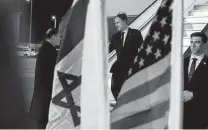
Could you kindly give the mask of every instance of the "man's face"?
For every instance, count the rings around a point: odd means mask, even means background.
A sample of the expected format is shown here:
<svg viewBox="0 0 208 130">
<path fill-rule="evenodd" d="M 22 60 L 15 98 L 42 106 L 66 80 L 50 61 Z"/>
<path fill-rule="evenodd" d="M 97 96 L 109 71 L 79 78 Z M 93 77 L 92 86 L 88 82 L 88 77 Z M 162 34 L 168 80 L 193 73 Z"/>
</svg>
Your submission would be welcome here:
<svg viewBox="0 0 208 130">
<path fill-rule="evenodd" d="M 119 17 L 116 17 L 114 20 L 115 24 L 115 28 L 116 27 L 118 31 L 122 31 L 125 30 L 126 26 L 126 21 L 121 20 Z"/>
<path fill-rule="evenodd" d="M 56 41 L 56 35 L 52 35 L 50 39 L 52 45 L 55 46 L 56 46 L 57 42 Z"/>
<path fill-rule="evenodd" d="M 201 55 L 199 54 L 203 53 L 202 48 L 203 48 L 203 44 L 204 44 L 202 40 L 202 37 L 197 36 L 193 36 L 191 39 L 191 45 L 190 43 L 191 52 L 196 55 Z"/>
</svg>

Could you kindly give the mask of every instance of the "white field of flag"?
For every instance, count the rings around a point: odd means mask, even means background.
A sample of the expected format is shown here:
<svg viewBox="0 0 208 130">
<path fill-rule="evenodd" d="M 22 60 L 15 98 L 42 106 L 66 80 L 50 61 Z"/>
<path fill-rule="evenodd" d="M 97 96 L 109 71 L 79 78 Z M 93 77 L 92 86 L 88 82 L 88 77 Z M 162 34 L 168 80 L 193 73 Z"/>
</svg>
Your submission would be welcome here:
<svg viewBox="0 0 208 130">
<path fill-rule="evenodd" d="M 85 31 L 84 43 L 83 52 L 82 73 L 81 94 L 81 129 L 109 129 L 110 124 L 109 123 L 109 108 L 108 93 L 107 68 L 108 64 L 107 45 L 107 32 L 105 8 L 105 0 L 90 0 L 88 6 L 86 22 Z"/>
</svg>

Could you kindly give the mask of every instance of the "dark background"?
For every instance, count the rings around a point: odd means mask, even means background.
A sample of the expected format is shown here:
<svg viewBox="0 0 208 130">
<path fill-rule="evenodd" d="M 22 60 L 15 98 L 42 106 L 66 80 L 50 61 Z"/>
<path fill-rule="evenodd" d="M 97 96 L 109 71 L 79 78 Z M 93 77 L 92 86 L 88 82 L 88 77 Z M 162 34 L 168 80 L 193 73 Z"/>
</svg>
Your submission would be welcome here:
<svg viewBox="0 0 208 130">
<path fill-rule="evenodd" d="M 48 28 L 50 28 L 54 26 L 54 24 L 51 18 L 52 15 L 56 15 L 57 23 L 56 27 L 57 25 L 58 27 L 59 22 L 66 12 L 70 7 L 73 1 L 74 0 L 33 0 L 32 23 L 32 35 L 31 39 L 32 43 L 39 43 L 41 39 L 45 36 L 44 35 Z M 27 43 L 29 42 L 29 38 L 30 20 L 30 2 L 28 2 L 25 0 L 21 0 L 20 4 L 19 5 L 19 12 L 21 12 L 20 21 L 20 31 L 19 36 L 20 34 L 20 40 L 19 38 L 20 43 Z"/>
<path fill-rule="evenodd" d="M 50 19 L 52 15 L 56 15 L 57 21 L 56 27 L 58 27 L 58 25 L 61 19 L 70 8 L 72 4 L 73 0 L 33 0 L 32 22 L 32 35 L 31 40 L 33 44 L 39 44 L 40 42 L 43 38 L 48 28 L 50 28 L 54 26 L 54 22 Z M 29 39 L 30 21 L 30 3 L 25 0 L 21 0 L 21 2 L 19 8 L 19 12 L 21 12 L 20 22 L 19 41 L 21 43 L 29 43 Z M 113 17 L 108 17 L 108 29 L 109 39 L 111 38 L 112 34 L 113 34 L 117 31 L 115 27 L 114 26 L 114 17 L 112 16 Z M 130 23 L 135 19 L 137 15 L 131 15 L 133 16 L 128 16 L 128 23 Z"/>
</svg>

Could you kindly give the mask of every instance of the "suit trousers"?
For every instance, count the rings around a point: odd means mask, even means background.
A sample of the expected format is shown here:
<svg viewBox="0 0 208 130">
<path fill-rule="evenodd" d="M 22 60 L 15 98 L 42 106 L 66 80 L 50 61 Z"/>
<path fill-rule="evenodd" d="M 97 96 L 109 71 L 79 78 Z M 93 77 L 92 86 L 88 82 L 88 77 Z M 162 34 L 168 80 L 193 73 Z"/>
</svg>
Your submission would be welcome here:
<svg viewBox="0 0 208 130">
<path fill-rule="evenodd" d="M 207 110 L 203 110 L 204 108 L 201 109 L 201 111 L 193 109 L 191 108 L 195 107 L 189 102 L 188 103 L 184 103 L 183 118 L 183 129 L 206 129 L 207 127 L 206 119 L 207 119 L 206 113 L 203 112 Z M 200 107 L 199 105 L 198 107 Z"/>
<path fill-rule="evenodd" d="M 124 76 L 120 76 L 115 74 L 112 74 L 111 83 L 111 90 L 114 97 L 117 102 L 117 100 L 118 96 L 123 84 L 124 84 L 124 82 L 126 78 Z"/>
</svg>

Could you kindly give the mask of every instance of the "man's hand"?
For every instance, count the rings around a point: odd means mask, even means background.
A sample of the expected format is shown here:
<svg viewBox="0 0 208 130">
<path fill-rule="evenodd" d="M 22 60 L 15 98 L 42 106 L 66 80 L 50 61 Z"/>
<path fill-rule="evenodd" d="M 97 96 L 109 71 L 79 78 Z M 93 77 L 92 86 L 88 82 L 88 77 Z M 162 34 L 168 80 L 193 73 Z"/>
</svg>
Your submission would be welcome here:
<svg viewBox="0 0 208 130">
<path fill-rule="evenodd" d="M 193 92 L 191 92 L 187 90 L 183 92 L 183 101 L 186 102 L 191 100 L 192 98 L 193 100 Z"/>
<path fill-rule="evenodd" d="M 116 104 L 116 101 L 111 100 L 110 103 L 110 113 L 112 111 Z"/>
</svg>

